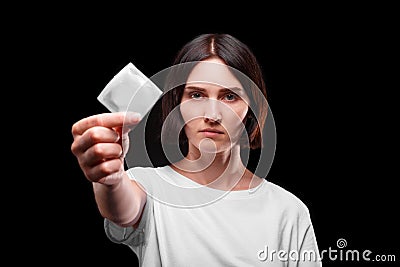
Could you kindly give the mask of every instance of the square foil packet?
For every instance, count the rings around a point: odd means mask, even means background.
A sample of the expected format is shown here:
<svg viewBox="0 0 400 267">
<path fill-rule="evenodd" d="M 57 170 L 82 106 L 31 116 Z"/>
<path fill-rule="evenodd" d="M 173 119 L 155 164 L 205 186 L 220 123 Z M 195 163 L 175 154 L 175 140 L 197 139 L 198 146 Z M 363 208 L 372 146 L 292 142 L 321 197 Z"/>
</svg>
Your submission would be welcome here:
<svg viewBox="0 0 400 267">
<path fill-rule="evenodd" d="M 140 113 L 142 117 L 147 114 L 158 100 L 162 94 L 162 91 L 146 76 L 136 67 L 130 62 L 119 72 L 114 76 L 97 97 L 98 101 L 104 105 L 110 112 L 124 112 L 131 111 Z"/>
</svg>

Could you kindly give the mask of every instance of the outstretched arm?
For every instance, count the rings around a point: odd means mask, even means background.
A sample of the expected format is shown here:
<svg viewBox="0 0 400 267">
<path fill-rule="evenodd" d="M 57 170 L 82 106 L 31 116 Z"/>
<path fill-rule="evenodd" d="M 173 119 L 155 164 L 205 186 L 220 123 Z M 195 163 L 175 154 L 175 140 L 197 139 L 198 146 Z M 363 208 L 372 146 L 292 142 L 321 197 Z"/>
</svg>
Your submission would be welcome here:
<svg viewBox="0 0 400 267">
<path fill-rule="evenodd" d="M 124 158 L 127 152 L 129 145 L 128 133 L 132 126 L 136 125 L 141 120 L 137 113 L 133 113 L 118 112 L 116 113 L 107 113 L 95 115 L 85 118 L 75 123 L 72 127 L 73 142 L 71 146 L 71 150 L 78 160 L 79 165 L 87 179 L 92 182 L 96 201 L 101 215 L 117 224 L 125 227 L 133 225 L 138 222 L 142 211 L 146 201 L 146 194 L 135 181 L 130 180 L 124 169 Z"/>
</svg>

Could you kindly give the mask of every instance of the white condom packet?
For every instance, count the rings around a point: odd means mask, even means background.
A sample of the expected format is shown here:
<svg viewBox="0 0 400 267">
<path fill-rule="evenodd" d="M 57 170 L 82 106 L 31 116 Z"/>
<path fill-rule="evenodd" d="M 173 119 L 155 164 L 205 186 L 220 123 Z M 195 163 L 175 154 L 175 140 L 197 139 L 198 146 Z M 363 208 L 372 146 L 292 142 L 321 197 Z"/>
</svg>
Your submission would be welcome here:
<svg viewBox="0 0 400 267">
<path fill-rule="evenodd" d="M 112 112 L 119 112 L 121 111 L 125 112 L 130 111 L 140 113 L 142 117 L 148 113 L 162 94 L 162 92 L 153 82 L 131 63 L 128 63 L 121 71 L 114 76 L 101 92 L 97 98 L 106 108 Z"/>
</svg>

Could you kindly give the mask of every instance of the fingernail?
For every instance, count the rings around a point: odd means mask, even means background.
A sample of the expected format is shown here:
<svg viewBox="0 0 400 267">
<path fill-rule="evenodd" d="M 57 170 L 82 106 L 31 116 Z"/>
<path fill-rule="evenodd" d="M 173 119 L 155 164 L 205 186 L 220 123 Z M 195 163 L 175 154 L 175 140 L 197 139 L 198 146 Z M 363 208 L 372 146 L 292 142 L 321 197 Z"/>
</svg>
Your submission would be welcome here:
<svg viewBox="0 0 400 267">
<path fill-rule="evenodd" d="M 141 119 L 141 115 L 140 113 L 130 112 L 128 114 L 127 112 L 126 119 L 129 121 L 135 122 L 140 120 Z"/>
</svg>

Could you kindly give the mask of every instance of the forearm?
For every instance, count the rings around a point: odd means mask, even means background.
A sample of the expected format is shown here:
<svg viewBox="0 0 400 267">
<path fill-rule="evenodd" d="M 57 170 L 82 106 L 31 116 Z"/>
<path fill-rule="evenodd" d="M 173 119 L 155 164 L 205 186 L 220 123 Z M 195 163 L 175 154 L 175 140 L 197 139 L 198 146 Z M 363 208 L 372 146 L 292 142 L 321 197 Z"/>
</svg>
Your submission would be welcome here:
<svg viewBox="0 0 400 267">
<path fill-rule="evenodd" d="M 139 218 L 146 200 L 145 193 L 135 182 L 131 181 L 125 172 L 124 173 L 122 179 L 118 183 L 110 185 L 106 185 L 99 183 L 93 183 L 95 198 L 98 208 L 102 216 L 112 221 L 117 224 L 125 227 L 133 225 Z"/>
</svg>

